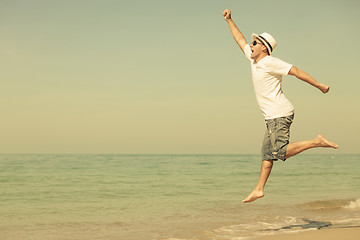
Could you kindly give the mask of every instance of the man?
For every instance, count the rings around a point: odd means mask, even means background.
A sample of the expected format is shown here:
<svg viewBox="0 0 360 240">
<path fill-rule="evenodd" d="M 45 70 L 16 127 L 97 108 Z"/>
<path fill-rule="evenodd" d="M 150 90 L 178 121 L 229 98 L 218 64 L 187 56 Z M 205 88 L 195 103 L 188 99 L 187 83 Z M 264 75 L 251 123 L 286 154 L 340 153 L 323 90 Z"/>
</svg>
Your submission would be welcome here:
<svg viewBox="0 0 360 240">
<path fill-rule="evenodd" d="M 297 142 L 289 143 L 290 133 L 289 129 L 294 116 L 294 108 L 290 102 L 285 96 L 281 87 L 282 76 L 293 75 L 317 88 L 323 93 L 327 93 L 330 88 L 329 86 L 318 82 L 308 74 L 294 66 L 271 56 L 272 53 L 276 46 L 276 41 L 270 34 L 264 33 L 260 35 L 252 34 L 252 45 L 248 44 L 243 35 L 231 18 L 231 11 L 227 9 L 222 13 L 229 26 L 232 34 L 235 40 L 251 64 L 253 82 L 256 95 L 259 106 L 265 118 L 266 126 L 267 127 L 262 146 L 262 161 L 259 181 L 254 189 L 243 202 L 248 203 L 264 196 L 264 188 L 271 171 L 274 161 L 279 159 L 284 161 L 288 158 L 308 149 L 312 148 L 321 147 L 338 148 L 338 145 L 329 141 L 320 134 L 314 139 Z"/>
</svg>

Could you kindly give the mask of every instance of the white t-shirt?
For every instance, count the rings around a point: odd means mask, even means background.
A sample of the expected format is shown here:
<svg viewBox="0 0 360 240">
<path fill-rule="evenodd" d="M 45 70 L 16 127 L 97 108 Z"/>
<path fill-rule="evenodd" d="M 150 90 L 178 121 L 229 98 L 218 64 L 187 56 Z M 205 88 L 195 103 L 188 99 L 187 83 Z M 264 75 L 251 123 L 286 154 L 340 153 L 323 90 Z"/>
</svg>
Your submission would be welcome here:
<svg viewBox="0 0 360 240">
<path fill-rule="evenodd" d="M 277 58 L 271 56 L 267 56 L 262 59 L 257 63 L 253 60 L 252 60 L 250 56 L 252 52 L 249 45 L 247 44 L 244 49 L 244 53 L 247 58 L 251 63 L 252 75 L 254 88 L 259 106 L 264 115 L 265 119 L 271 119 L 275 118 L 288 116 L 294 113 L 294 107 L 290 102 L 285 96 L 282 90 L 281 84 L 282 80 L 282 76 L 287 76 L 290 70 L 293 65 L 287 63 Z"/>
</svg>

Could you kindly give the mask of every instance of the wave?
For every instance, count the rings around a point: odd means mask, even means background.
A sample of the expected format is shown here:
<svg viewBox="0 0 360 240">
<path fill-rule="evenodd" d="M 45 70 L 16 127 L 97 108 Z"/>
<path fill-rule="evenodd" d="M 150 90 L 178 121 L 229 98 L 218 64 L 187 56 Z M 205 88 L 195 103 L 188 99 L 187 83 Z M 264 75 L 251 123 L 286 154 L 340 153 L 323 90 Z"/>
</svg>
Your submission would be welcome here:
<svg viewBox="0 0 360 240">
<path fill-rule="evenodd" d="M 349 209 L 360 209 L 360 199 L 355 199 L 357 200 L 352 201 L 347 205 L 342 208 Z"/>
<path fill-rule="evenodd" d="M 305 203 L 297 205 L 297 209 L 298 208 L 302 210 L 319 211 L 321 211 L 340 210 L 341 209 L 360 209 L 360 199 L 337 199 L 333 200 L 319 200 Z"/>
</svg>

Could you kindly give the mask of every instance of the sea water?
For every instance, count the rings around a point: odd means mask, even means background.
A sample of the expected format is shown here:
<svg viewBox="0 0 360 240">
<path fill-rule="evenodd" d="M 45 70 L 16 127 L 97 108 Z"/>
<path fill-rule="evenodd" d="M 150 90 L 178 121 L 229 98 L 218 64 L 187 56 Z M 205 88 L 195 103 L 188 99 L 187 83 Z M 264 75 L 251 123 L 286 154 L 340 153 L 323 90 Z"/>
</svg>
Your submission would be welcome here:
<svg viewBox="0 0 360 240">
<path fill-rule="evenodd" d="M 0 240 L 43 240 L 47 239 L 76 240 L 107 239 L 130 240 L 234 240 L 288 232 L 307 231 L 325 228 L 354 227 L 360 225 L 360 155 L 308 155 L 304 154 L 293 157 L 285 162 L 280 161 L 275 163 L 265 191 L 265 197 L 248 204 L 240 202 L 251 192 L 258 180 L 261 161 L 257 155 L 0 155 Z"/>
</svg>

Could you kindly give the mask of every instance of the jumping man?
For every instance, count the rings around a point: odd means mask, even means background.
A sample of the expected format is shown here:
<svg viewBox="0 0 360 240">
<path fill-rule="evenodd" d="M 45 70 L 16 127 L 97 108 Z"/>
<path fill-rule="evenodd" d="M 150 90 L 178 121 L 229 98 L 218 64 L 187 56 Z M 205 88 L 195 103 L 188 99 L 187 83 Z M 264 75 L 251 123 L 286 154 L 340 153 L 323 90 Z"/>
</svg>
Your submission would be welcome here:
<svg viewBox="0 0 360 240">
<path fill-rule="evenodd" d="M 290 129 L 294 116 L 294 108 L 290 102 L 285 96 L 281 88 L 282 76 L 293 75 L 299 79 L 304 81 L 317 88 L 323 93 L 327 93 L 330 87 L 317 81 L 307 73 L 292 65 L 272 56 L 271 55 L 277 44 L 274 38 L 269 33 L 263 33 L 260 35 L 252 34 L 252 44 L 249 45 L 241 32 L 237 27 L 231 18 L 231 11 L 227 9 L 222 13 L 229 26 L 232 34 L 235 40 L 251 64 L 253 83 L 258 104 L 265 118 L 266 130 L 262 147 L 262 162 L 259 180 L 253 191 L 241 202 L 248 203 L 264 196 L 264 188 L 271 171 L 274 161 L 279 159 L 284 161 L 288 158 L 308 149 L 321 147 L 338 149 L 338 145 L 329 141 L 323 136 L 319 134 L 314 139 L 297 142 L 289 143 L 290 133 Z"/>
</svg>

